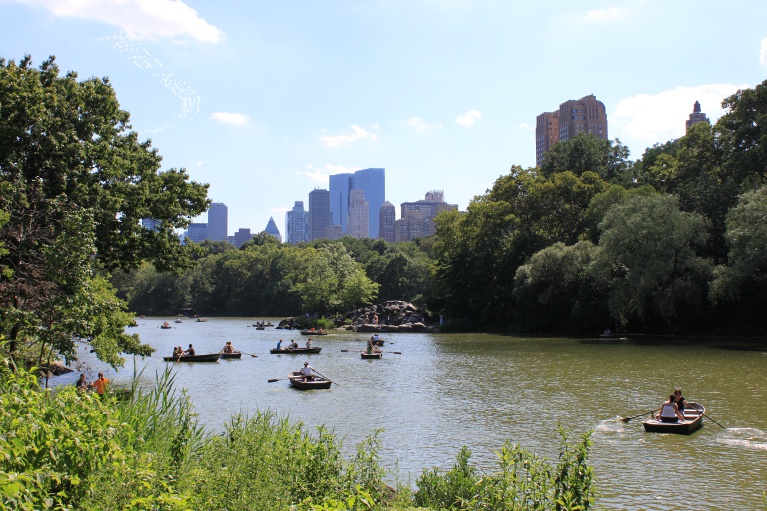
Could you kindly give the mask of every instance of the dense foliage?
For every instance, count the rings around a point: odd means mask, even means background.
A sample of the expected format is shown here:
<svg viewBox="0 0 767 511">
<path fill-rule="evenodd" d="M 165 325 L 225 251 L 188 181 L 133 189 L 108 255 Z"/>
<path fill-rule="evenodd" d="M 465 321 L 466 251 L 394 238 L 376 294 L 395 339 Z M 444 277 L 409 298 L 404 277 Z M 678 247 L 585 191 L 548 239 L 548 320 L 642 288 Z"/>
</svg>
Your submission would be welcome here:
<svg viewBox="0 0 767 511">
<path fill-rule="evenodd" d="M 100 358 L 113 365 L 120 364 L 119 352 L 146 354 L 152 349 L 122 331 L 130 320 L 123 303 L 115 298 L 114 290 L 95 274 L 97 269 L 132 268 L 149 259 L 160 271 L 191 266 L 190 248 L 181 245 L 175 232 L 207 208 L 207 186 L 190 182 L 184 170 L 159 171 L 161 158 L 148 141 L 141 143 L 129 123 L 129 114 L 120 108 L 109 80 L 93 78 L 79 82 L 74 72 L 61 76 L 52 56 L 36 70 L 27 56 L 18 63 L 0 58 L 0 271 L 0 330 L 9 340 L 5 348 L 18 359 L 27 358 L 39 361 L 59 355 L 73 357 L 75 340 L 87 340 Z M 157 232 L 141 228 L 141 218 L 152 218 L 160 222 Z"/>
<path fill-rule="evenodd" d="M 584 134 L 555 146 L 540 169 L 513 167 L 508 175 L 500 177 L 489 191 L 471 202 L 466 213 L 444 213 L 439 217 L 435 246 L 438 301 L 450 316 L 477 319 L 482 327 L 593 333 L 609 328 L 639 332 L 766 332 L 767 321 L 762 313 L 767 293 L 764 232 L 767 165 L 767 81 L 752 89 L 742 90 L 722 102 L 727 112 L 714 126 L 704 123 L 693 125 L 685 137 L 649 148 L 637 162 L 628 162 L 628 151 L 618 142 L 601 141 Z"/>
<path fill-rule="evenodd" d="M 312 433 L 301 425 L 267 412 L 250 417 L 233 417 L 220 435 L 207 435 L 198 425 L 186 396 L 173 391 L 173 379 L 167 372 L 150 392 L 135 391 L 130 400 L 118 400 L 108 394 L 103 398 L 65 386 L 54 391 L 39 389 L 35 375 L 25 370 L 12 372 L 5 361 L 0 372 L 0 510 L 178 510 L 209 509 L 281 511 L 288 509 L 303 511 L 407 510 L 416 505 L 425 510 L 537 509 L 588 510 L 595 499 L 592 470 L 587 464 L 590 442 L 587 434 L 579 444 L 569 444 L 563 434 L 560 459 L 555 467 L 518 446 L 505 445 L 499 453 L 499 473 L 482 475 L 469 464 L 469 451 L 461 450 L 457 467 L 443 474 L 435 469 L 423 471 L 415 489 L 386 487 L 378 458 L 380 444 L 377 431 L 360 443 L 350 460 L 341 455 L 341 442 L 322 426 Z"/>
<path fill-rule="evenodd" d="M 159 272 L 149 263 L 131 274 L 116 272 L 113 280 L 133 311 L 145 314 L 174 314 L 181 308 L 192 308 L 201 314 L 238 316 L 293 315 L 309 312 L 327 316 L 371 303 L 375 300 L 403 299 L 423 305 L 430 291 L 433 263 L 428 254 L 429 246 L 419 242 L 388 244 L 381 240 L 344 238 L 333 242 L 325 240 L 297 246 L 280 244 L 271 236 L 262 233 L 237 250 L 230 244 L 226 249 L 217 244 L 203 243 L 206 254 L 199 258 L 193 269 L 179 276 Z"/>
</svg>

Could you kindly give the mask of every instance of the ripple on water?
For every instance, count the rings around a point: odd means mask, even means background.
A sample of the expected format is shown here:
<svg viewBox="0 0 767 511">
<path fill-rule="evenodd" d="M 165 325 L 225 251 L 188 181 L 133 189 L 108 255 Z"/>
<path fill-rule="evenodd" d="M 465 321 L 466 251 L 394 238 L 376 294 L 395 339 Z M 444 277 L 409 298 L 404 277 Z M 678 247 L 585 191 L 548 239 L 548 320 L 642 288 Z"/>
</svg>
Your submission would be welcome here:
<svg viewBox="0 0 767 511">
<path fill-rule="evenodd" d="M 728 428 L 724 433 L 717 438 L 717 442 L 722 444 L 740 447 L 755 450 L 767 451 L 767 432 L 757 428 Z"/>
</svg>

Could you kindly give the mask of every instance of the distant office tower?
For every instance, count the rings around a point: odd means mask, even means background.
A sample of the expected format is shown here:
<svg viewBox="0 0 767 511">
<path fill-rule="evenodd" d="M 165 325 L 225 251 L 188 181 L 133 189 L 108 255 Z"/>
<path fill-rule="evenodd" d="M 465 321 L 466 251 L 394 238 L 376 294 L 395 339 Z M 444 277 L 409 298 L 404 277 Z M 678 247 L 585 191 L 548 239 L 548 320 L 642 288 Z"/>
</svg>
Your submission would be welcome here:
<svg viewBox="0 0 767 511">
<path fill-rule="evenodd" d="M 246 242 L 252 238 L 251 230 L 248 228 L 241 228 L 235 232 L 234 237 L 233 243 L 238 249 Z"/>
<path fill-rule="evenodd" d="M 354 174 L 349 173 L 337 174 L 329 176 L 330 199 L 331 215 L 331 224 L 341 226 L 341 233 L 345 233 L 347 229 L 347 220 L 349 205 L 349 193 L 353 186 L 353 182 Z"/>
<path fill-rule="evenodd" d="M 282 241 L 282 237 L 280 232 L 273 218 L 271 216 L 264 231 L 268 234 L 274 237 L 281 243 Z"/>
<path fill-rule="evenodd" d="M 557 142 L 570 140 L 580 133 L 590 133 L 599 138 L 607 140 L 608 136 L 606 110 L 604 104 L 593 95 L 583 97 L 579 100 L 569 100 L 561 104 L 558 111 L 541 113 L 536 119 L 536 165 L 540 166 L 543 162 L 545 153 L 553 147 Z"/>
<path fill-rule="evenodd" d="M 369 204 L 369 211 L 373 212 L 369 217 L 369 237 L 374 238 L 379 237 L 379 217 L 378 213 L 382 204 L 385 202 L 385 168 L 369 168 L 354 172 L 353 186 L 352 189 L 364 191 L 364 200 Z"/>
<path fill-rule="evenodd" d="M 356 238 L 365 238 L 369 237 L 369 227 L 370 221 L 369 216 L 369 203 L 365 200 L 363 190 L 350 190 L 350 202 L 348 214 L 347 235 Z"/>
<path fill-rule="evenodd" d="M 691 126 L 698 123 L 704 122 L 710 124 L 710 122 L 705 113 L 701 113 L 701 107 L 700 103 L 696 100 L 694 104 L 694 108 L 693 113 L 689 114 L 689 118 L 686 122 L 686 133 L 688 133 Z"/>
<path fill-rule="evenodd" d="M 395 230 L 396 210 L 394 205 L 387 201 L 380 207 L 379 214 L 379 238 L 383 239 L 387 242 L 395 242 Z"/>
<path fill-rule="evenodd" d="M 228 207 L 222 203 L 211 203 L 208 212 L 208 239 L 215 241 L 227 240 L 228 232 Z"/>
<path fill-rule="evenodd" d="M 378 237 L 379 227 L 379 217 L 378 212 L 385 199 L 385 168 L 369 168 L 350 173 L 331 175 L 329 181 L 330 185 L 331 221 L 332 225 L 340 225 L 342 233 L 348 233 L 348 213 L 350 205 L 350 190 L 362 190 L 372 212 L 369 218 L 368 232 L 370 237 Z"/>
<path fill-rule="evenodd" d="M 327 238 L 327 230 L 331 223 L 330 191 L 323 189 L 315 189 L 309 193 L 309 240 L 311 240 Z"/>
<path fill-rule="evenodd" d="M 458 210 L 457 205 L 444 203 L 444 195 L 443 191 L 430 191 L 425 195 L 425 199 L 414 202 L 401 203 L 401 219 L 395 222 L 395 241 L 411 241 L 416 238 L 429 236 L 435 234 L 435 226 L 434 219 L 440 212 L 448 210 Z"/>
<path fill-rule="evenodd" d="M 292 211 L 286 212 L 286 242 L 290 244 L 295 244 L 308 241 L 308 213 L 304 210 L 303 201 L 296 201 Z"/>
<path fill-rule="evenodd" d="M 340 225 L 331 225 L 327 228 L 325 237 L 329 240 L 336 240 L 340 239 L 343 235 Z"/>
<path fill-rule="evenodd" d="M 208 223 L 190 223 L 188 230 L 188 236 L 191 241 L 197 243 L 201 242 L 208 238 Z"/>
<path fill-rule="evenodd" d="M 142 227 L 143 227 L 148 230 L 153 231 L 158 231 L 158 227 L 160 223 L 159 221 L 152 219 L 146 218 L 148 219 L 142 219 L 141 222 Z"/>
</svg>

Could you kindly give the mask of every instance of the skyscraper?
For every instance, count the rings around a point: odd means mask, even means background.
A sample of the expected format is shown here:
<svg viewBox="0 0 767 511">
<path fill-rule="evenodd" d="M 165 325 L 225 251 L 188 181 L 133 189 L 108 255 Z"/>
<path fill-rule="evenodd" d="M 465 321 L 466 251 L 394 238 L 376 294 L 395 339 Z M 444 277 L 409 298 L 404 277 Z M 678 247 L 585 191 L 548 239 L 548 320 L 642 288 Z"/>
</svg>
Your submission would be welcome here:
<svg viewBox="0 0 767 511">
<path fill-rule="evenodd" d="M 396 209 L 390 202 L 386 201 L 380 208 L 379 213 L 379 238 L 383 239 L 387 242 L 395 242 L 395 229 Z"/>
<path fill-rule="evenodd" d="M 292 211 L 288 211 L 286 214 L 286 242 L 290 244 L 295 244 L 308 241 L 308 213 L 304 210 L 303 201 L 296 201 Z"/>
<path fill-rule="evenodd" d="M 569 100 L 561 104 L 558 111 L 541 113 L 536 119 L 536 165 L 540 166 L 543 162 L 545 153 L 553 147 L 557 142 L 569 140 L 583 132 L 592 134 L 598 138 L 607 140 L 608 136 L 606 112 L 605 105 L 592 94 L 577 100 Z"/>
<path fill-rule="evenodd" d="M 356 189 L 350 191 L 350 202 L 348 214 L 347 234 L 355 238 L 365 238 L 369 237 L 369 227 L 370 223 L 369 204 L 364 197 L 364 191 Z"/>
<path fill-rule="evenodd" d="M 235 247 L 239 248 L 246 242 L 252 238 L 251 232 L 249 228 L 240 228 L 234 235 L 234 243 Z"/>
<path fill-rule="evenodd" d="M 159 221 L 150 218 L 146 218 L 141 220 L 141 225 L 146 229 L 152 231 L 157 231 L 159 226 Z"/>
<path fill-rule="evenodd" d="M 450 210 L 458 210 L 457 205 L 449 204 L 444 201 L 444 193 L 441 191 L 431 191 L 426 194 L 424 199 L 414 202 L 401 203 L 401 218 L 395 222 L 395 241 L 411 241 L 416 238 L 429 236 L 435 234 L 435 226 L 434 219 L 439 212 Z"/>
<path fill-rule="evenodd" d="M 354 174 L 352 190 L 363 190 L 365 200 L 369 205 L 369 211 L 375 212 L 369 216 L 369 237 L 374 238 L 379 237 L 379 211 L 381 206 L 385 201 L 385 168 L 369 168 L 356 171 Z"/>
<path fill-rule="evenodd" d="M 228 233 L 228 207 L 222 203 L 211 203 L 208 212 L 208 239 L 215 241 L 226 241 Z"/>
<path fill-rule="evenodd" d="M 280 232 L 272 216 L 270 218 L 264 231 L 268 234 L 276 238 L 280 242 L 282 242 L 282 237 Z"/>
<path fill-rule="evenodd" d="M 327 238 L 327 229 L 331 224 L 331 216 L 330 191 L 323 189 L 315 189 L 309 193 L 309 231 L 308 240 Z"/>
<path fill-rule="evenodd" d="M 689 118 L 686 122 L 686 129 L 685 133 L 688 133 L 691 126 L 698 123 L 704 122 L 710 124 L 710 122 L 705 113 L 701 113 L 701 107 L 700 103 L 696 100 L 693 111 L 689 116 Z"/>
<path fill-rule="evenodd" d="M 190 223 L 188 229 L 188 236 L 191 242 L 199 243 L 203 241 L 208 238 L 208 223 Z"/>
<path fill-rule="evenodd" d="M 353 182 L 354 174 L 348 173 L 338 174 L 329 176 L 331 219 L 331 224 L 341 226 L 341 233 L 345 233 L 347 229 L 347 220 L 349 204 L 349 193 L 353 186 Z"/>
</svg>

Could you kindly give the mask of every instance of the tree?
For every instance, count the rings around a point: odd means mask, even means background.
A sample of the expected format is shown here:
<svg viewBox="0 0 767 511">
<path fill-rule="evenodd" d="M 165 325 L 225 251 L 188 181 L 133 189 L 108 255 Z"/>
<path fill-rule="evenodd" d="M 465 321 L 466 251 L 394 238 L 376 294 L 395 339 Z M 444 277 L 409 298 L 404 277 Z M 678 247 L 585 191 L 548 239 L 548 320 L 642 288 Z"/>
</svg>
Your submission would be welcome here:
<svg viewBox="0 0 767 511">
<path fill-rule="evenodd" d="M 612 141 L 599 138 L 592 134 L 582 132 L 570 140 L 558 142 L 545 154 L 544 161 L 540 168 L 542 174 L 549 178 L 558 173 L 568 171 L 580 176 L 586 172 L 594 172 L 606 181 L 626 187 L 632 186 L 635 181 L 633 173 L 633 166 L 629 159 L 629 149 L 618 140 Z"/>
<path fill-rule="evenodd" d="M 652 326 L 668 326 L 675 321 L 703 321 L 706 304 L 706 286 L 711 270 L 710 262 L 698 255 L 707 237 L 705 220 L 700 214 L 679 211 L 678 199 L 668 195 L 638 195 L 612 207 L 605 216 L 601 225 L 600 250 L 595 257 L 593 271 L 609 280 L 609 308 L 616 323 L 624 327 L 632 322 Z"/>
<path fill-rule="evenodd" d="M 0 257 L 0 326 L 10 340 L 9 350 L 14 353 L 20 341 L 27 346 L 40 342 L 65 356 L 73 356 L 73 343 L 62 341 L 68 336 L 92 342 L 98 358 L 117 364 L 117 352 L 146 354 L 147 347 L 139 349 L 103 322 L 116 318 L 127 322 L 126 316 L 105 317 L 121 307 L 107 295 L 115 291 L 100 286 L 95 276 L 96 269 L 133 269 L 148 259 L 160 270 L 181 271 L 192 264 L 191 249 L 180 244 L 176 230 L 187 226 L 193 217 L 207 210 L 207 185 L 190 182 L 184 169 L 159 172 L 161 158 L 149 141 L 139 142 L 129 123 L 129 113 L 121 110 L 108 79 L 91 79 L 79 82 L 74 71 L 61 77 L 53 56 L 35 70 L 28 56 L 18 62 L 0 60 L 0 210 L 9 213 L 9 220 L 0 230 L 0 242 L 8 251 Z M 103 307 L 78 308 L 79 299 L 87 295 L 102 302 Z M 157 231 L 145 229 L 139 223 L 143 217 L 159 221 Z M 76 326 L 68 322 L 73 316 L 82 319 Z"/>
</svg>

